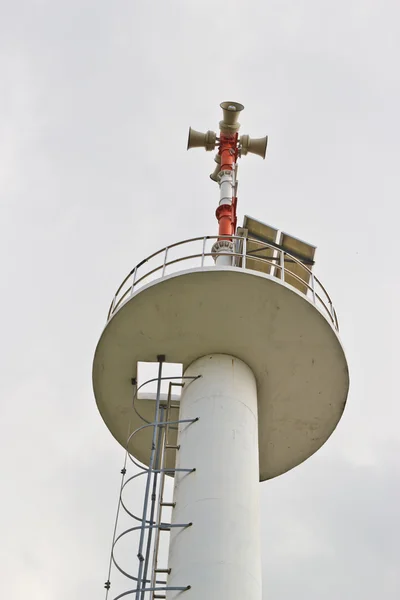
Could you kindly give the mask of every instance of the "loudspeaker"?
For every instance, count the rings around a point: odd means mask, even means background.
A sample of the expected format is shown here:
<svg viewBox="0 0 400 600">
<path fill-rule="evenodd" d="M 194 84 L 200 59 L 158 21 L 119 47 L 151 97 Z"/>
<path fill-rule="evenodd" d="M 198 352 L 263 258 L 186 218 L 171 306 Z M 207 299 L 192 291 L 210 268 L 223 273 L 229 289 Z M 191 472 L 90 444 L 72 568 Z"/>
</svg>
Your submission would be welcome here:
<svg viewBox="0 0 400 600">
<path fill-rule="evenodd" d="M 235 133 L 239 130 L 240 126 L 238 122 L 239 113 L 244 109 L 243 105 L 239 103 L 227 101 L 228 102 L 222 102 L 220 105 L 223 111 L 223 120 L 219 123 L 221 131 L 228 133 Z"/>
<path fill-rule="evenodd" d="M 218 154 L 217 154 L 214 159 L 214 160 L 217 164 L 213 173 L 209 175 L 211 176 L 210 177 L 213 181 L 218 182 L 218 177 L 220 170 L 221 166 L 221 156 Z"/>
<path fill-rule="evenodd" d="M 211 131 L 207 131 L 207 133 L 202 133 L 195 130 L 191 128 L 189 128 L 188 142 L 187 147 L 188 150 L 192 148 L 199 147 L 204 147 L 207 151 L 211 151 L 215 148 L 216 140 L 216 133 Z"/>
<path fill-rule="evenodd" d="M 260 156 L 265 159 L 268 140 L 268 135 L 263 138 L 253 139 L 248 135 L 243 135 L 240 137 L 241 151 L 242 156 L 248 154 L 246 153 L 251 153 L 256 154 Z"/>
</svg>

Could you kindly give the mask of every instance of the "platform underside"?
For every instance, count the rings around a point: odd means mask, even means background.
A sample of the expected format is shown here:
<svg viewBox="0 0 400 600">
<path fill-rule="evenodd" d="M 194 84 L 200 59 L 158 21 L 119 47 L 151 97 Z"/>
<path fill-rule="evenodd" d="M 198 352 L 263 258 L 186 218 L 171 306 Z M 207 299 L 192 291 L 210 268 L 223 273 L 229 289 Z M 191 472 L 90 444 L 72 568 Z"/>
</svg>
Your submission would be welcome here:
<svg viewBox="0 0 400 600">
<path fill-rule="evenodd" d="M 131 379 L 137 377 L 137 361 L 155 362 L 157 354 L 165 354 L 168 362 L 183 363 L 184 368 L 197 358 L 207 354 L 224 353 L 238 357 L 250 366 L 258 380 L 260 479 L 265 480 L 280 475 L 304 461 L 323 445 L 335 428 L 344 410 L 349 384 L 347 364 L 341 344 L 335 331 L 315 306 L 301 294 L 275 278 L 244 269 L 211 267 L 183 272 L 158 280 L 139 290 L 115 315 L 107 325 L 97 346 L 93 370 L 93 383 L 98 408 L 107 426 L 118 441 L 125 447 L 128 433 L 144 424 L 132 408 L 133 389 Z M 151 432 L 148 428 L 133 438 L 130 450 L 140 462 L 147 463 L 150 454 Z M 136 402 L 137 411 L 150 421 L 153 417 L 154 401 L 140 400 Z"/>
</svg>

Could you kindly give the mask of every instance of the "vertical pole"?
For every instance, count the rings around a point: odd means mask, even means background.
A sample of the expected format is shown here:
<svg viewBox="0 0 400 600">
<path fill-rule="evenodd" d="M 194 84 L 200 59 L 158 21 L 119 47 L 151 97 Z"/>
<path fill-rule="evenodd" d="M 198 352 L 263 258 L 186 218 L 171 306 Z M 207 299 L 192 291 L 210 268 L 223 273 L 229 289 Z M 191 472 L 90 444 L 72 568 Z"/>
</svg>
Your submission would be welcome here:
<svg viewBox="0 0 400 600">
<path fill-rule="evenodd" d="M 224 266 L 232 266 L 232 262 L 233 244 L 232 240 L 229 236 L 234 235 L 235 231 L 236 200 L 235 195 L 236 191 L 235 178 L 235 167 L 238 151 L 237 147 L 238 143 L 238 137 L 237 133 L 225 133 L 221 131 L 220 138 L 219 153 L 221 157 L 221 168 L 218 176 L 218 180 L 220 188 L 220 196 L 219 205 L 216 211 L 216 216 L 219 226 L 219 236 L 218 241 L 214 246 L 216 253 L 216 264 Z M 221 256 L 217 256 L 220 252 Z"/>
<path fill-rule="evenodd" d="M 113 299 L 109 313 L 109 317 L 111 317 L 113 315 L 116 303 L 117 296 L 115 294 L 113 298 Z"/>
<path fill-rule="evenodd" d="M 234 204 L 235 188 L 235 163 L 237 156 L 237 146 L 238 134 L 228 135 L 221 132 L 220 137 L 220 145 L 221 167 L 218 178 L 220 189 L 220 198 L 219 205 L 216 212 L 216 216 L 219 223 L 219 234 L 223 236 L 234 234 L 234 226 L 236 206 Z"/>
<path fill-rule="evenodd" d="M 169 248 L 167 246 L 165 249 L 164 255 L 164 259 L 162 273 L 162 277 L 164 277 L 167 263 L 168 252 Z"/>
<path fill-rule="evenodd" d="M 243 240 L 243 250 L 242 267 L 245 268 L 246 268 L 247 254 L 247 237 L 244 237 Z"/>
<path fill-rule="evenodd" d="M 332 321 L 335 326 L 336 318 L 336 317 L 334 309 L 333 304 L 330 298 L 329 297 L 330 312 Z"/>
<path fill-rule="evenodd" d="M 311 278 L 312 296 L 314 305 L 316 305 L 316 300 L 315 283 L 315 278 L 313 272 L 311 272 Z"/>
<path fill-rule="evenodd" d="M 284 269 L 284 252 L 283 250 L 279 250 L 280 256 L 280 277 L 283 282 L 284 280 L 284 274 L 285 276 Z"/>
<path fill-rule="evenodd" d="M 137 276 L 137 271 L 138 267 L 136 266 L 134 270 L 133 276 L 131 289 L 130 294 L 133 295 L 134 289 L 135 284 Z"/>
<path fill-rule="evenodd" d="M 201 266 L 202 268 L 204 265 L 205 251 L 206 241 L 207 237 L 205 236 L 203 239 L 202 249 Z"/>
</svg>

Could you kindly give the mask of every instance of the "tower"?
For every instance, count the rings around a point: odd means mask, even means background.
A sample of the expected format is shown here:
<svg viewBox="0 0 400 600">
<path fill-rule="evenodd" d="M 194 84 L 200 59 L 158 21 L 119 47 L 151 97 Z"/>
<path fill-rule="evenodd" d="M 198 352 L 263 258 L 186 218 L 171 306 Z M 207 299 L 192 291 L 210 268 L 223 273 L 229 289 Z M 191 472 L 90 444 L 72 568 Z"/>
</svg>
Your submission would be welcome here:
<svg viewBox="0 0 400 600">
<path fill-rule="evenodd" d="M 131 597 L 140 600 L 155 598 L 199 600 L 261 600 L 261 576 L 258 483 L 285 473 L 308 458 L 321 447 L 334 430 L 343 413 L 349 385 L 346 359 L 339 339 L 336 313 L 327 291 L 313 271 L 315 247 L 246 215 L 242 227 L 237 227 L 237 165 L 239 157 L 251 153 L 265 157 L 267 138 L 254 139 L 238 133 L 242 104 L 223 101 L 219 135 L 189 130 L 188 148 L 204 147 L 208 152 L 218 148 L 212 180 L 219 184 L 219 200 L 216 210 L 218 234 L 176 242 L 138 263 L 124 280 L 114 296 L 94 358 L 93 383 L 98 408 L 111 433 L 127 451 L 127 458 L 140 470 L 126 480 L 126 467 L 122 469 L 120 506 L 134 519 L 132 527 L 114 535 L 112 561 L 118 570 L 131 580 L 127 589 L 112 598 Z M 145 493 L 141 515 L 132 514 L 122 498 L 126 484 L 142 476 L 145 480 Z M 120 568 L 113 549 L 120 539 L 131 532 L 138 535 L 132 571 Z M 140 394 L 137 377 L 138 362 L 158 362 L 157 394 Z M 183 377 L 170 379 L 167 395 L 161 392 L 164 362 L 183 364 Z M 159 553 L 160 537 L 166 530 L 170 535 L 168 557 L 162 565 Z M 173 498 L 165 498 L 165 478 L 174 477 Z M 165 519 L 164 510 L 172 513 Z"/>
</svg>

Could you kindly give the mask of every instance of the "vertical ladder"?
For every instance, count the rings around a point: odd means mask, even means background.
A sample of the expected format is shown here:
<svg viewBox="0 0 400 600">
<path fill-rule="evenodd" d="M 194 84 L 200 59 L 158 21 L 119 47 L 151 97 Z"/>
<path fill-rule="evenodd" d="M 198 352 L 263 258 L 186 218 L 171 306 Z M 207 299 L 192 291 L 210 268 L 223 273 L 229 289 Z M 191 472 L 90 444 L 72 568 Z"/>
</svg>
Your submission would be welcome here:
<svg viewBox="0 0 400 600">
<path fill-rule="evenodd" d="M 171 410 L 175 408 L 179 408 L 179 405 L 172 405 L 172 386 L 183 387 L 184 383 L 179 383 L 169 382 L 168 394 L 166 403 L 163 407 L 165 410 L 165 425 L 163 426 L 161 455 L 159 464 L 160 472 L 160 480 L 158 492 L 156 520 L 155 521 L 157 525 L 155 533 L 151 574 L 151 587 L 154 588 L 156 583 L 157 574 L 163 574 L 167 577 L 170 573 L 170 568 L 158 568 L 160 537 L 161 532 L 166 531 L 170 532 L 170 527 L 163 524 L 162 519 L 163 508 L 168 507 L 172 508 L 175 506 L 174 502 L 166 502 L 164 499 L 164 494 L 167 458 L 170 450 L 178 451 L 180 446 L 170 444 L 170 420 Z M 152 592 L 152 600 L 166 599 L 166 592 L 161 593 Z"/>
<path fill-rule="evenodd" d="M 167 467 L 168 450 L 177 450 L 178 446 L 170 443 L 170 430 L 178 428 L 179 424 L 184 423 L 189 426 L 198 421 L 198 417 L 187 419 L 179 419 L 179 415 L 171 421 L 171 410 L 181 408 L 179 403 L 173 403 L 172 386 L 184 387 L 183 380 L 194 380 L 200 376 L 178 377 L 179 383 L 170 381 L 167 399 L 161 399 L 161 384 L 163 379 L 162 374 L 162 365 L 165 359 L 162 354 L 157 357 L 159 363 L 154 421 L 149 422 L 136 411 L 145 424 L 129 433 L 124 467 L 121 472 L 122 478 L 110 557 L 108 577 L 104 585 L 107 599 L 111 584 L 110 575 L 113 564 L 121 574 L 135 582 L 136 587 L 116 596 L 115 600 L 134 593 L 135 600 L 150 600 L 165 599 L 167 590 L 183 592 L 191 588 L 188 584 L 168 587 L 166 579 L 171 569 L 158 567 L 159 557 L 160 535 L 162 531 L 169 531 L 173 528 L 185 529 L 193 523 L 172 523 L 169 519 L 162 520 L 163 507 L 174 507 L 173 502 L 166 502 L 164 498 L 165 484 L 165 475 L 177 472 L 192 473 L 197 468 Z M 135 576 L 123 568 L 118 562 L 115 556 L 115 548 L 121 538 L 133 532 L 140 533 L 137 553 L 138 565 L 137 575 Z M 148 428 L 152 430 L 151 452 L 148 467 L 143 466 L 131 456 L 128 449 L 133 436 Z M 122 499 L 122 493 L 128 483 L 138 480 L 142 474 L 146 479 L 141 516 L 135 514 L 128 509 Z M 117 535 L 118 518 L 120 506 L 131 517 L 140 523 L 137 526 L 126 528 Z M 125 479 L 127 459 L 129 459 L 140 471 Z M 158 574 L 165 575 L 158 580 Z"/>
</svg>

